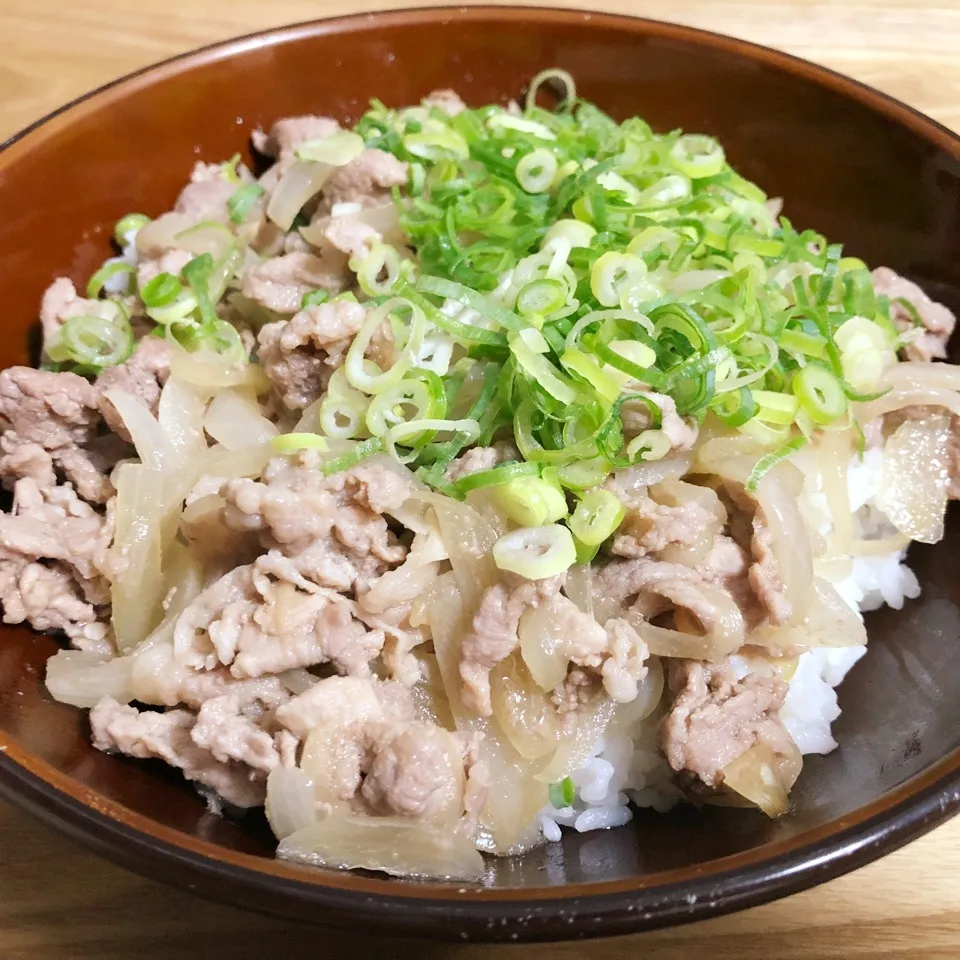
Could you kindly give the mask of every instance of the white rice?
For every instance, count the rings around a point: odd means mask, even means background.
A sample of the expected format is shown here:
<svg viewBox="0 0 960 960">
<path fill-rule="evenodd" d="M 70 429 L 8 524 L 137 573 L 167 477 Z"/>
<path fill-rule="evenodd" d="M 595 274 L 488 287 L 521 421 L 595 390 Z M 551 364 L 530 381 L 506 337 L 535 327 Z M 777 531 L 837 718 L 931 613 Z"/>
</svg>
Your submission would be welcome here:
<svg viewBox="0 0 960 960">
<path fill-rule="evenodd" d="M 577 797 L 570 807 L 546 806 L 537 817 L 545 840 L 560 841 L 564 827 L 583 832 L 622 826 L 632 819 L 631 805 L 667 811 L 682 798 L 672 781 L 672 771 L 659 749 L 659 713 L 652 716 L 635 739 L 621 734 L 602 738 L 592 758 L 571 775 Z M 866 646 L 812 649 L 799 657 L 781 713 L 781 719 L 803 755 L 828 753 L 838 747 L 830 728 L 841 714 L 836 689 L 850 670 L 866 652 Z M 834 585 L 854 611 L 865 612 L 887 605 L 898 609 L 921 593 L 918 580 L 905 562 L 905 550 L 887 554 L 854 558 L 849 576 Z M 885 538 L 896 531 L 875 505 L 883 470 L 883 449 L 870 449 L 861 460 L 855 459 L 848 472 L 848 485 L 856 537 Z M 825 534 L 830 528 L 817 518 L 824 515 L 825 500 L 819 489 L 819 477 L 807 473 L 803 513 Z M 740 666 L 745 674 L 750 666 L 744 661 Z"/>
</svg>

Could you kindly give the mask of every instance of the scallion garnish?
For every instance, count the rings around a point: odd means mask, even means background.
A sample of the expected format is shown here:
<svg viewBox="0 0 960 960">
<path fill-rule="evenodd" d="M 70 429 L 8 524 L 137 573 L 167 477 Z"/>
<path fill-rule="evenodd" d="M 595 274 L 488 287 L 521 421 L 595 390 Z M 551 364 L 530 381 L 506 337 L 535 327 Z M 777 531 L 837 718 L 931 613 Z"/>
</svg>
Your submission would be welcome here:
<svg viewBox="0 0 960 960">
<path fill-rule="evenodd" d="M 568 807 L 574 802 L 576 794 L 575 787 L 571 778 L 568 776 L 561 781 L 550 785 L 549 790 L 549 801 L 551 805 L 557 809 L 562 809 Z"/>
<path fill-rule="evenodd" d="M 264 194 L 264 188 L 256 183 L 248 183 L 240 187 L 228 198 L 227 203 L 230 219 L 235 223 L 239 224 L 246 221 L 257 201 Z"/>
</svg>

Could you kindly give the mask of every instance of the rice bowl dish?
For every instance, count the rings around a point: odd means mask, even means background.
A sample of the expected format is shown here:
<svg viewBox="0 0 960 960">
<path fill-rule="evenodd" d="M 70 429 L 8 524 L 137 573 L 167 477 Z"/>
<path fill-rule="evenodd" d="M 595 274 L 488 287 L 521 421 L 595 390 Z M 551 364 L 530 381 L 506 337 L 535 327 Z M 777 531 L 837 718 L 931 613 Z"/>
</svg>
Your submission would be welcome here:
<svg viewBox="0 0 960 960">
<path fill-rule="evenodd" d="M 940 360 L 954 320 L 911 283 L 882 268 L 872 272 L 812 231 L 797 232 L 758 188 L 735 175 L 710 137 L 654 133 L 637 119 L 618 125 L 578 98 L 565 76 L 558 110 L 537 107 L 538 77 L 526 107 L 468 109 L 449 91 L 402 111 L 375 104 L 352 132 L 324 117 L 288 118 L 254 140 L 269 167 L 200 163 L 172 212 L 118 223 L 119 251 L 78 295 L 69 279 L 56 280 L 43 301 L 43 369 L 13 368 L 0 376 L 4 480 L 15 500 L 2 522 L 5 620 L 63 632 L 72 645 L 50 661 L 47 683 L 55 698 L 90 709 L 94 743 L 102 749 L 171 763 L 228 816 L 264 804 L 284 858 L 416 876 L 483 878 L 483 854 L 510 854 L 573 830 L 621 826 L 636 805 L 664 809 L 678 802 L 738 804 L 783 816 L 804 755 L 831 751 L 839 682 L 867 647 L 860 611 L 904 604 L 920 590 L 904 561 L 909 542 L 938 540 L 953 482 L 957 375 Z"/>
</svg>

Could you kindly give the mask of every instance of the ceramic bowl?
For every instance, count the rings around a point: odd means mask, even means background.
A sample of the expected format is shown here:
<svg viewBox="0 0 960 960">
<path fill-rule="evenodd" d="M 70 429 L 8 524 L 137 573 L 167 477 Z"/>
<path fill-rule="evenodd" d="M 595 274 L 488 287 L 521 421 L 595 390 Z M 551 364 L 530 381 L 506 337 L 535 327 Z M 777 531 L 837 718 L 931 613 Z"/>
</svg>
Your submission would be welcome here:
<svg viewBox="0 0 960 960">
<path fill-rule="evenodd" d="M 118 81 L 56 112 L 14 138 L 0 152 L 0 289 L 4 292 L 0 365 L 26 362 L 42 290 L 58 274 L 84 280 L 109 253 L 112 223 L 131 209 L 157 214 L 170 206 L 196 159 L 217 160 L 248 151 L 250 132 L 288 114 L 319 113 L 355 121 L 374 95 L 394 105 L 413 103 L 434 88 L 453 86 L 473 105 L 519 97 L 533 74 L 555 64 L 574 73 L 582 94 L 619 118 L 640 114 L 656 128 L 704 131 L 721 138 L 731 162 L 773 196 L 783 196 L 788 217 L 844 243 L 849 253 L 905 273 L 955 309 L 960 306 L 960 140 L 941 126 L 872 89 L 785 54 L 683 27 L 606 15 L 545 9 L 437 8 L 333 19 L 272 31 L 193 52 Z M 960 806 L 959 531 L 953 522 L 944 543 L 912 550 L 911 559 L 923 586 L 923 599 L 869 617 L 870 650 L 842 686 L 837 752 L 807 762 L 790 815 L 773 822 L 751 811 L 681 808 L 666 816 L 640 812 L 627 828 L 581 835 L 493 865 L 489 884 L 476 888 L 315 870 L 279 862 L 262 815 L 235 821 L 212 816 L 191 788 L 159 764 L 128 761 L 93 750 L 84 713 L 52 701 L 43 686 L 44 665 L 58 641 L 13 626 L 0 629 L 0 793 L 120 864 L 218 899 L 279 915 L 403 935 L 508 941 L 618 934 L 715 915 L 781 896 L 849 871 L 907 842 L 951 815 Z"/>
</svg>

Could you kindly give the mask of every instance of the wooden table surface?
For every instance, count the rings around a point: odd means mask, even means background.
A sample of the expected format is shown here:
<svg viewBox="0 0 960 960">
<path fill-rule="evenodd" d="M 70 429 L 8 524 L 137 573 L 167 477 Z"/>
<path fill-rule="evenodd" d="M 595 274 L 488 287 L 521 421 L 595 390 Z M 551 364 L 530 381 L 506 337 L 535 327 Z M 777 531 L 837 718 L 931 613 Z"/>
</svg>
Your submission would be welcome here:
<svg viewBox="0 0 960 960">
<path fill-rule="evenodd" d="M 0 957 L 4 960 L 192 960 L 227 957 L 239 960 L 365 957 L 476 960 L 493 956 L 497 948 L 389 942 L 277 922 L 205 902 L 133 875 L 100 860 L 20 812 L 0 804 Z M 818 889 L 744 913 L 674 930 L 605 942 L 503 949 L 497 953 L 533 960 L 625 960 L 642 954 L 657 960 L 677 960 L 706 953 L 714 960 L 847 960 L 854 958 L 960 958 L 960 817 L 897 854 Z M 361 0 L 163 0 L 0 0 L 0 140 L 62 103 L 114 77 L 189 48 L 269 26 L 385 5 Z M 909 103 L 955 129 L 960 129 L 960 0 L 582 0 L 551 5 L 589 6 L 687 23 L 777 47 L 852 75 Z"/>
</svg>

